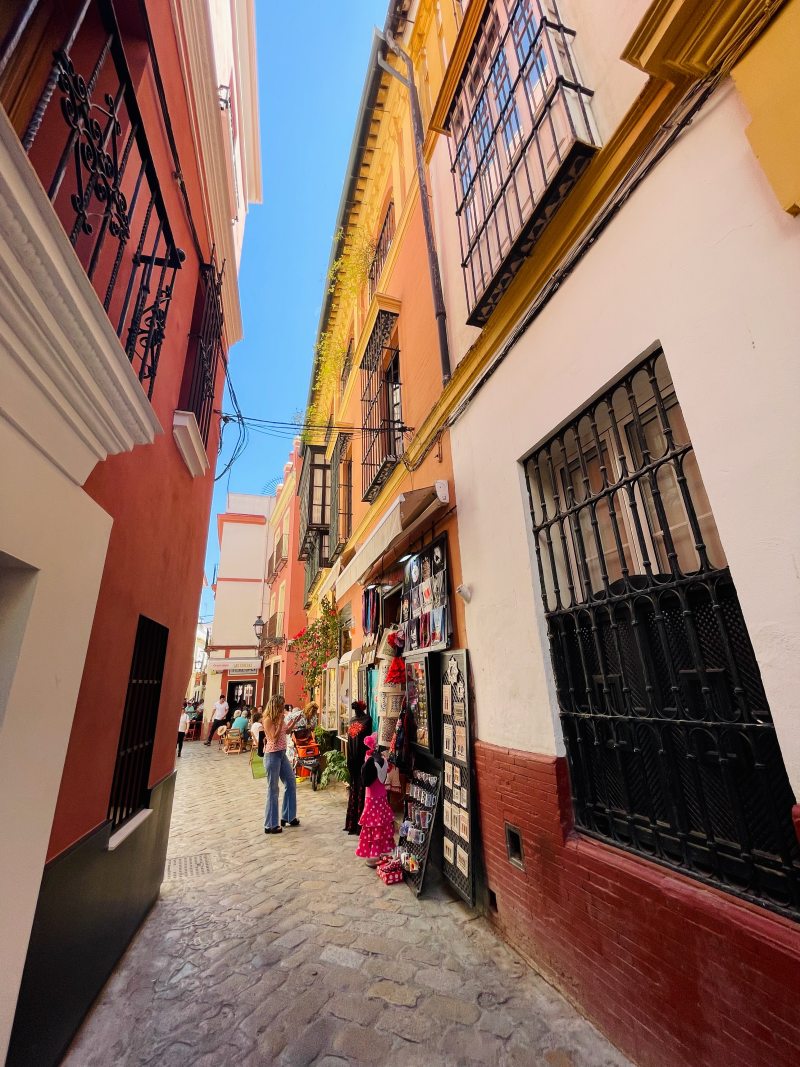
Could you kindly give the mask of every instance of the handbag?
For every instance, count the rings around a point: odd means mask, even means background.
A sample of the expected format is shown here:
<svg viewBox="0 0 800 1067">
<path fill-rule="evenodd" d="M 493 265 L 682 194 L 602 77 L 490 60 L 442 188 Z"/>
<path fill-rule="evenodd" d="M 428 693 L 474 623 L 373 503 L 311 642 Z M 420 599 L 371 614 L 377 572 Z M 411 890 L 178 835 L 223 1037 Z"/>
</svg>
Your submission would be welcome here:
<svg viewBox="0 0 800 1067">
<path fill-rule="evenodd" d="M 251 753 L 250 765 L 253 779 L 262 779 L 266 777 L 266 770 L 263 759 L 258 756 L 257 750 L 253 749 Z"/>
</svg>

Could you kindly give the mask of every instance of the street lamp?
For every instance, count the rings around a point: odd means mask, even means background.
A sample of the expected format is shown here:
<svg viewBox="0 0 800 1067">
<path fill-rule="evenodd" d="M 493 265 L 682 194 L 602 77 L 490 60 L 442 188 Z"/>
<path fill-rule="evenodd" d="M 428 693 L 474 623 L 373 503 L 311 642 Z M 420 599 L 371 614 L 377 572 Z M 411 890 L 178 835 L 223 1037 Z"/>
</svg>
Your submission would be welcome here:
<svg viewBox="0 0 800 1067">
<path fill-rule="evenodd" d="M 260 642 L 262 637 L 265 624 L 263 618 L 259 615 L 255 621 L 253 626 L 257 640 Z"/>
</svg>

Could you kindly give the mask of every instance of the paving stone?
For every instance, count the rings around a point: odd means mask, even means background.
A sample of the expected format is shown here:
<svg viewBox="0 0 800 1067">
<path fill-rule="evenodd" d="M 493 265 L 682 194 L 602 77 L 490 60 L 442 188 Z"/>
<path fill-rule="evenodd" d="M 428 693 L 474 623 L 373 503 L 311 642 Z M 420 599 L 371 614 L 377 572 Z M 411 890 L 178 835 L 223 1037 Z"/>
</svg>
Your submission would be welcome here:
<svg viewBox="0 0 800 1067">
<path fill-rule="evenodd" d="M 421 1010 L 434 1018 L 467 1025 L 474 1024 L 480 1018 L 480 1009 L 474 1004 L 447 996 L 435 994 L 426 998 L 421 1001 Z"/>
<path fill-rule="evenodd" d="M 370 1029 L 350 1024 L 344 1024 L 339 1028 L 335 1038 L 334 1045 L 335 1050 L 343 1055 L 348 1061 L 354 1060 L 360 1063 L 373 1064 L 382 1063 L 391 1046 L 391 1041 L 385 1036 Z"/>
<path fill-rule="evenodd" d="M 376 1062 L 383 1067 L 456 1067 L 476 1061 L 504 1067 L 630 1067 L 627 1061 L 495 935 L 492 929 L 439 886 L 417 899 L 405 885 L 384 886 L 370 869 L 353 857 L 353 840 L 340 833 L 346 790 L 298 791 L 302 832 L 267 839 L 263 834 L 264 782 L 252 780 L 247 762 L 192 743 L 185 745 L 177 780 L 168 856 L 211 855 L 212 873 L 164 884 L 160 897 L 106 986 L 64 1060 L 64 1067 L 265 1067 L 339 1067 Z"/>
<path fill-rule="evenodd" d="M 420 992 L 407 985 L 389 980 L 379 980 L 367 988 L 367 996 L 383 1000 L 390 1004 L 410 1006 L 416 1005 Z"/>
<path fill-rule="evenodd" d="M 338 1018 L 364 1025 L 371 1025 L 376 1019 L 381 1009 L 378 1002 L 350 995 L 339 995 L 334 997 L 327 1006 L 327 1011 Z"/>
</svg>

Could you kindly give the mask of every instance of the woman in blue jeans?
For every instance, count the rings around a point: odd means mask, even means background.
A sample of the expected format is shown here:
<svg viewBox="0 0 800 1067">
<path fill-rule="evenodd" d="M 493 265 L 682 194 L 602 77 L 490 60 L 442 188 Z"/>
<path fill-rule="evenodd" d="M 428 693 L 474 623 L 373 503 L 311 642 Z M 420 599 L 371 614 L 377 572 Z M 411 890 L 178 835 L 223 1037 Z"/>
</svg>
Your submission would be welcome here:
<svg viewBox="0 0 800 1067">
<path fill-rule="evenodd" d="M 283 826 L 300 826 L 300 821 L 296 815 L 296 787 L 294 773 L 286 753 L 287 743 L 283 698 L 279 695 L 274 695 L 268 702 L 263 721 L 265 737 L 264 750 L 264 763 L 267 776 L 267 797 L 264 827 L 265 834 L 281 833 Z M 281 817 L 279 822 L 279 781 L 284 783 L 284 790 L 281 808 Z"/>
</svg>

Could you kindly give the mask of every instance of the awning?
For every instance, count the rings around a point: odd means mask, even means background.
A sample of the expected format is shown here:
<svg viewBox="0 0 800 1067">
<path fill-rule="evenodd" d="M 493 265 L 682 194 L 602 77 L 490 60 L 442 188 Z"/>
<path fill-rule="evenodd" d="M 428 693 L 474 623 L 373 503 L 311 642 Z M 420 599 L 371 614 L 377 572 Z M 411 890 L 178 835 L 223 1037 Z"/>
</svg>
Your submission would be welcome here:
<svg viewBox="0 0 800 1067">
<path fill-rule="evenodd" d="M 438 480 L 433 486 L 407 492 L 397 498 L 361 547 L 357 550 L 350 563 L 342 571 L 336 582 L 337 599 L 344 595 L 350 587 L 363 578 L 380 557 L 392 551 L 399 541 L 423 523 L 434 513 L 450 502 L 448 481 Z"/>
</svg>

